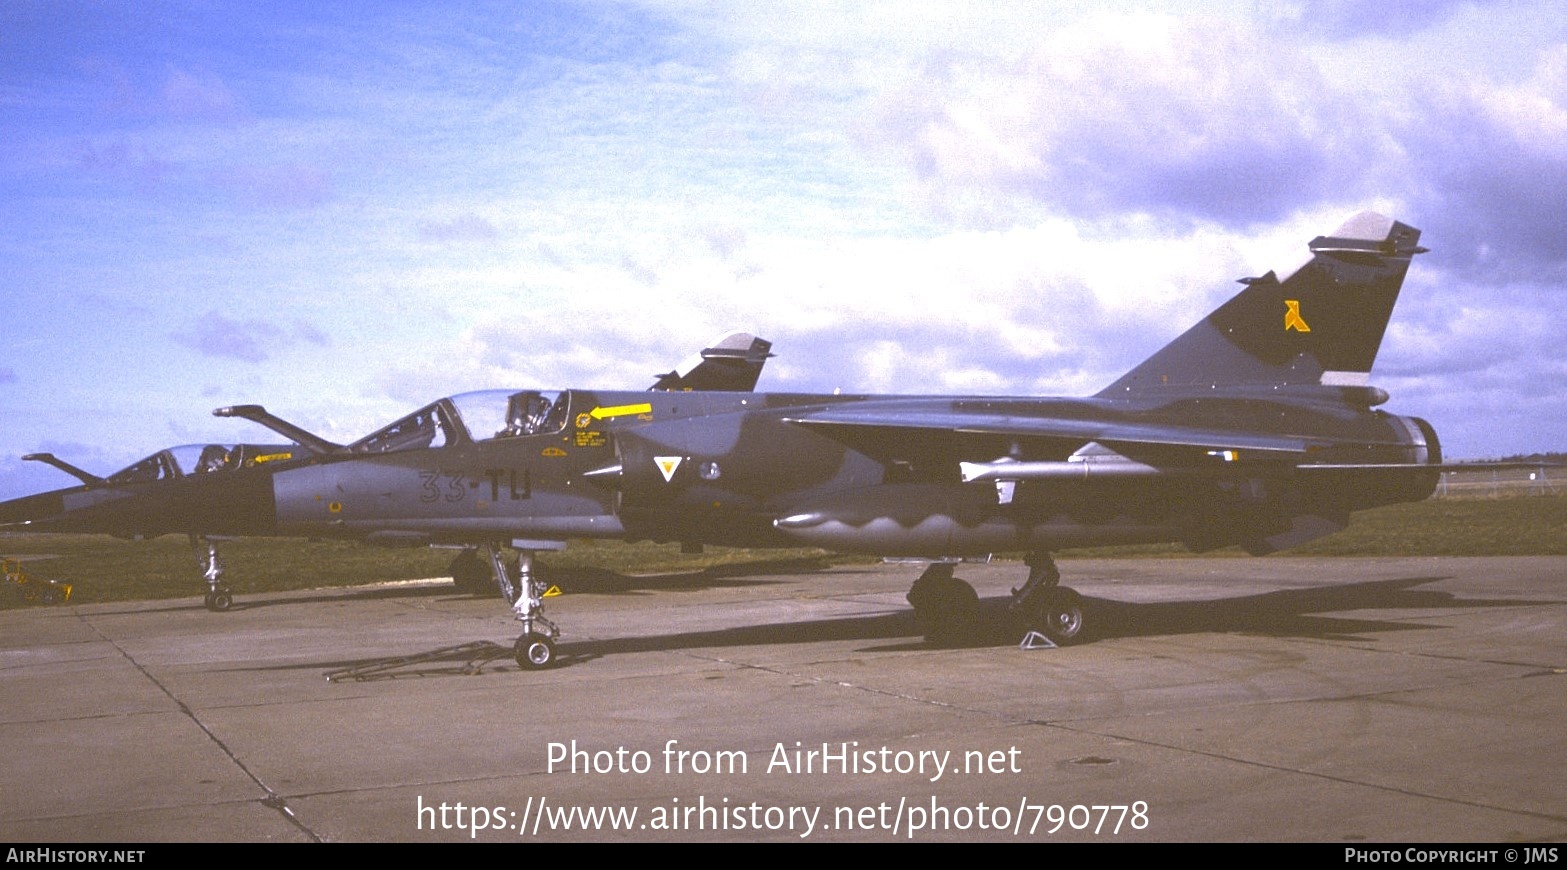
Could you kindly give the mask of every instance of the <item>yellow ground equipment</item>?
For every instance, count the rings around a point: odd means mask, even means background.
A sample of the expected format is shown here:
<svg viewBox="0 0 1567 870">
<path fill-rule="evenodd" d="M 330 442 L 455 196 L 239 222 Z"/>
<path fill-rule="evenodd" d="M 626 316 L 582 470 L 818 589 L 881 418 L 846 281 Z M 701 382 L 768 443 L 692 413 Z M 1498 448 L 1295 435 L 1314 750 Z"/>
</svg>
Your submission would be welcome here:
<svg viewBox="0 0 1567 870">
<path fill-rule="evenodd" d="M 3 571 L 6 589 L 20 601 L 27 603 L 52 604 L 63 603 L 69 600 L 72 592 L 72 585 L 30 575 L 23 571 L 19 559 L 9 559 L 0 560 L 0 571 Z"/>
</svg>

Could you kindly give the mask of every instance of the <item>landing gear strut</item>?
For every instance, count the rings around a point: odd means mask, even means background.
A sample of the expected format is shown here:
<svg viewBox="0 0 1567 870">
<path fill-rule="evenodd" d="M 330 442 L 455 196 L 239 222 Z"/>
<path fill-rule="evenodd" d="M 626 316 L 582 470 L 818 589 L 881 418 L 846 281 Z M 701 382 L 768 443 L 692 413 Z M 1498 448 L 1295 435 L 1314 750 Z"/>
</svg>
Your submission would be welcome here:
<svg viewBox="0 0 1567 870">
<path fill-rule="evenodd" d="M 914 583 L 906 597 L 913 608 L 917 627 L 932 644 L 948 644 L 962 639 L 972 633 L 978 616 L 978 595 L 970 584 L 954 576 L 955 565 L 950 562 L 931 563 Z"/>
<path fill-rule="evenodd" d="M 209 611 L 222 612 L 229 610 L 233 603 L 232 590 L 220 581 L 225 571 L 216 542 L 202 536 L 192 536 L 191 540 L 198 563 L 201 567 L 209 588 L 204 599 L 205 606 Z"/>
<path fill-rule="evenodd" d="M 1056 644 L 1063 646 L 1081 642 L 1086 638 L 1084 608 L 1081 596 L 1073 589 L 1059 586 L 1060 574 L 1048 552 L 1033 552 L 1025 560 L 1031 571 L 1022 588 L 1013 590 L 1013 602 L 1009 609 L 1019 616 L 1027 629 L 1039 632 Z"/>
<path fill-rule="evenodd" d="M 555 640 L 559 635 L 559 627 L 543 616 L 543 598 L 548 586 L 537 574 L 534 566 L 536 551 L 532 549 L 520 549 L 515 560 L 508 560 L 500 544 L 491 544 L 484 548 L 492 567 L 497 584 L 522 625 L 522 633 L 516 640 L 514 651 L 519 667 L 528 670 L 544 669 L 555 664 L 557 657 Z"/>
</svg>

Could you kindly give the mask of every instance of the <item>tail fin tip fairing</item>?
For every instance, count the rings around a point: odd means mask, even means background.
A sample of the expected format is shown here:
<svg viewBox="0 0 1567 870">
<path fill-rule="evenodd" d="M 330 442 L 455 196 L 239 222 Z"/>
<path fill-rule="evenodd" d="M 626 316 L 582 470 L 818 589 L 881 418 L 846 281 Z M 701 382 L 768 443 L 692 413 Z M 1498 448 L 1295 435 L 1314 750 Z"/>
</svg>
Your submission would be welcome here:
<svg viewBox="0 0 1567 870">
<path fill-rule="evenodd" d="M 1330 235 L 1317 237 L 1309 243 L 1312 258 L 1298 269 L 1281 277 L 1273 272 L 1242 280 L 1246 288 L 1204 319 L 1098 394 L 1105 399 L 1151 392 L 1205 390 L 1227 387 L 1305 385 L 1364 388 L 1412 257 L 1426 250 L 1418 246 L 1419 230 L 1369 210 L 1355 215 Z"/>
<path fill-rule="evenodd" d="M 659 375 L 650 390 L 659 391 L 715 391 L 748 392 L 753 391 L 767 359 L 774 355 L 770 352 L 772 343 L 748 332 L 736 331 L 722 337 L 706 348 L 684 361 L 672 371 Z"/>
</svg>

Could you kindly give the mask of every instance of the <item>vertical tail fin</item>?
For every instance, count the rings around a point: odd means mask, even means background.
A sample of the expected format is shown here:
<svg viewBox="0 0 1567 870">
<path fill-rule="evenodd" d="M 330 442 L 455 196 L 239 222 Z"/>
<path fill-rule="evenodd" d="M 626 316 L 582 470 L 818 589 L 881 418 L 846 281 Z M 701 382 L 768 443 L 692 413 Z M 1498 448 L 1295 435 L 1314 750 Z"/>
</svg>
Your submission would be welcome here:
<svg viewBox="0 0 1567 870">
<path fill-rule="evenodd" d="M 766 360 L 771 357 L 771 342 L 745 332 L 735 332 L 725 336 L 682 363 L 674 370 L 657 376 L 657 380 L 649 390 L 674 391 L 717 391 L 748 392 L 754 390 Z"/>
<path fill-rule="evenodd" d="M 1098 394 L 1107 398 L 1166 390 L 1185 392 L 1226 387 L 1314 384 L 1364 387 L 1413 255 L 1426 250 L 1417 246 L 1419 230 L 1370 211 L 1353 216 L 1333 234 L 1310 241 L 1311 260 L 1283 278 L 1271 271 L 1260 278 L 1241 279 L 1246 288 L 1193 327 Z"/>
</svg>

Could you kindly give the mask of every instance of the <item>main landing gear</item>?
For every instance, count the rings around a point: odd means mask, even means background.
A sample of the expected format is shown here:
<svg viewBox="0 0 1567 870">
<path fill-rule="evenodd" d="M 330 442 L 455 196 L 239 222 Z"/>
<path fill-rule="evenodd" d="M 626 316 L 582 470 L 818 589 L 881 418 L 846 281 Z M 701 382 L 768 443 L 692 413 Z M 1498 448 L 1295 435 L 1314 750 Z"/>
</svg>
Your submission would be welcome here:
<svg viewBox="0 0 1567 870">
<path fill-rule="evenodd" d="M 1013 600 L 1009 609 L 1026 631 L 1037 631 L 1059 647 L 1080 642 L 1086 639 L 1083 598 L 1074 590 L 1059 585 L 1060 575 L 1050 555 L 1045 552 L 1034 552 L 1024 561 L 1030 568 L 1029 577 L 1022 587 L 1013 590 Z M 941 645 L 952 644 L 972 635 L 979 625 L 978 595 L 970 584 L 954 576 L 954 562 L 934 562 L 913 584 L 906 597 L 913 608 L 917 626 L 930 643 Z"/>
<path fill-rule="evenodd" d="M 559 635 L 559 627 L 543 616 L 543 600 L 548 586 L 535 571 L 535 549 L 519 549 L 516 559 L 508 559 L 501 545 L 492 543 L 483 549 L 492 567 L 494 579 L 522 625 L 523 632 L 516 640 L 514 650 L 518 666 L 526 670 L 536 670 L 550 667 L 557 663 L 556 639 Z"/>
<path fill-rule="evenodd" d="M 1022 588 L 1013 590 L 1013 602 L 1010 607 L 1011 612 L 1019 616 L 1025 628 L 1042 634 L 1057 645 L 1063 646 L 1081 642 L 1086 639 L 1084 605 L 1080 595 L 1072 588 L 1059 586 L 1060 574 L 1048 552 L 1033 552 L 1025 560 L 1031 571 Z"/>
<path fill-rule="evenodd" d="M 201 567 L 209 588 L 204 599 L 205 608 L 213 612 L 224 612 L 230 609 L 233 603 L 233 594 L 231 589 L 221 581 L 224 569 L 216 542 L 202 536 L 192 536 L 191 541 L 198 563 Z"/>
</svg>

